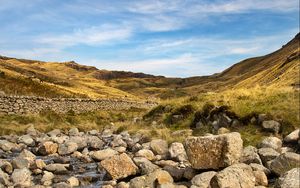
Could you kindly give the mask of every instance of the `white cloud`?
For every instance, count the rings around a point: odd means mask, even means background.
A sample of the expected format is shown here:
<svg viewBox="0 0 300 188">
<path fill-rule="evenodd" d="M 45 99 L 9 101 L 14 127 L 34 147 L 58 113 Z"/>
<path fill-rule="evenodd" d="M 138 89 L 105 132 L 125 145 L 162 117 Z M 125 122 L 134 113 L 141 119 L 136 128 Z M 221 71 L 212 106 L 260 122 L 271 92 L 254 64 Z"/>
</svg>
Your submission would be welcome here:
<svg viewBox="0 0 300 188">
<path fill-rule="evenodd" d="M 76 45 L 81 44 L 89 45 L 94 46 L 106 44 L 109 42 L 123 40 L 128 38 L 132 35 L 132 31 L 131 28 L 125 26 L 107 25 L 103 25 L 99 27 L 91 27 L 82 29 L 78 29 L 72 32 L 73 33 L 58 35 L 42 35 L 38 37 L 37 38 L 35 42 L 49 45 L 62 48 Z"/>
</svg>

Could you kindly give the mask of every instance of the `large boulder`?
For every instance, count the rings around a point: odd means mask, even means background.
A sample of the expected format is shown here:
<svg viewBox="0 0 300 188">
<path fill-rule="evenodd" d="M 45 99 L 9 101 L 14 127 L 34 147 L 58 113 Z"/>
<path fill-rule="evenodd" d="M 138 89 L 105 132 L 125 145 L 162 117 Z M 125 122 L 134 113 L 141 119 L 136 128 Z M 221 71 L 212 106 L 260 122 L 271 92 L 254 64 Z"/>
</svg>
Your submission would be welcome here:
<svg viewBox="0 0 300 188">
<path fill-rule="evenodd" d="M 279 152 L 281 151 L 282 143 L 282 142 L 279 138 L 275 137 L 268 137 L 264 139 L 263 139 L 261 143 L 259 145 L 260 148 L 271 148 Z"/>
<path fill-rule="evenodd" d="M 153 140 L 150 142 L 150 146 L 151 150 L 155 153 L 153 154 L 164 155 L 168 154 L 168 145 L 167 141 L 160 139 L 155 139 L 157 140 Z"/>
<path fill-rule="evenodd" d="M 132 188 L 141 188 L 145 187 L 150 188 L 156 188 L 157 186 L 169 183 L 173 183 L 174 180 L 173 179 L 170 174 L 166 171 L 158 169 L 158 170 L 155 171 L 147 175 L 137 177 L 130 180 L 130 184 L 129 187 Z"/>
<path fill-rule="evenodd" d="M 32 183 L 31 180 L 31 174 L 30 170 L 26 168 L 21 168 L 23 169 L 15 169 L 12 174 L 11 176 L 12 182 L 13 180 L 14 185 L 22 187 L 30 187 Z"/>
<path fill-rule="evenodd" d="M 300 186 L 300 168 L 294 168 L 289 171 L 288 171 L 281 176 L 276 182 L 275 187 L 278 188 L 299 188 Z"/>
<path fill-rule="evenodd" d="M 266 166 L 268 162 L 274 159 L 281 154 L 279 153 L 273 149 L 271 148 L 260 148 L 258 151 L 258 153 L 264 165 Z"/>
<path fill-rule="evenodd" d="M 186 139 L 185 143 L 185 147 L 188 158 L 193 168 L 198 169 L 217 169 L 229 166 L 233 164 L 238 162 L 242 154 L 243 148 L 243 142 L 239 133 L 233 132 L 228 134 L 208 136 L 198 137 L 193 137 Z"/>
<path fill-rule="evenodd" d="M 137 173 L 138 169 L 138 168 L 127 154 L 124 153 L 120 155 L 115 155 L 109 158 L 105 159 L 100 162 L 102 168 L 103 167 L 104 168 L 111 177 L 111 178 L 116 180 L 120 179 L 125 178 L 131 175 L 135 175 Z"/>
<path fill-rule="evenodd" d="M 194 177 L 193 178 L 191 181 L 192 185 L 196 188 L 200 187 L 201 188 L 206 188 L 210 187 L 210 182 L 213 177 L 218 173 L 213 171 L 209 171 L 207 172 L 206 172 L 199 174 Z"/>
<path fill-rule="evenodd" d="M 286 172 L 294 168 L 299 168 L 300 166 L 300 155 L 295 153 L 289 152 L 285 152 L 287 153 L 284 153 L 275 158 L 270 165 L 270 167 L 271 171 L 278 175 L 282 175 Z"/>
<path fill-rule="evenodd" d="M 211 187 L 216 188 L 243 188 L 253 188 L 255 185 L 255 177 L 253 173 L 252 168 L 245 164 L 241 163 L 239 164 L 235 164 L 231 166 L 226 168 L 218 173 L 212 178 L 210 183 Z"/>
<path fill-rule="evenodd" d="M 281 126 L 282 125 L 278 122 L 274 120 L 269 120 L 267 121 L 263 121 L 262 124 L 263 130 L 264 128 L 267 132 L 268 131 L 278 134 L 280 130 Z"/>
<path fill-rule="evenodd" d="M 91 152 L 90 154 L 93 159 L 97 161 L 101 161 L 105 159 L 113 156 L 118 154 L 118 152 L 110 148 L 106 148 L 108 149 L 98 150 L 100 151 Z"/>
<path fill-rule="evenodd" d="M 240 162 L 243 163 L 248 164 L 253 163 L 262 164 L 262 162 L 257 152 L 258 152 L 257 148 L 256 148 L 252 146 L 248 146 L 244 148 L 243 151 L 242 157 L 240 158 Z"/>
<path fill-rule="evenodd" d="M 47 141 L 43 143 L 39 146 L 38 151 L 38 153 L 42 155 L 48 155 L 56 153 L 58 149 L 58 145 L 57 144 L 50 141 Z"/>
</svg>

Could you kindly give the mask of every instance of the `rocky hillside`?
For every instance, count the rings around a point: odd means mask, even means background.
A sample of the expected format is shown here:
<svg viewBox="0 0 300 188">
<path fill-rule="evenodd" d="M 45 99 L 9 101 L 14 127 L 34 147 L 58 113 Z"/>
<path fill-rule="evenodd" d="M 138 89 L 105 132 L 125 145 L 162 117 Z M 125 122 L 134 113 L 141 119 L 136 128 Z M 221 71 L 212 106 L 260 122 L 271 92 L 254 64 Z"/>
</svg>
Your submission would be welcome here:
<svg viewBox="0 0 300 188">
<path fill-rule="evenodd" d="M 257 85 L 266 86 L 275 85 L 276 87 L 280 86 L 290 86 L 299 87 L 299 83 L 300 50 L 299 46 L 300 40 L 300 34 L 297 34 L 294 38 L 280 49 L 274 52 L 264 56 L 247 59 L 236 64 L 221 73 L 208 76 L 185 78 L 167 78 L 160 76 L 155 76 L 142 73 L 136 73 L 120 71 L 115 71 L 99 70 L 95 67 L 80 65 L 72 61 L 64 63 L 47 62 L 10 58 L 0 56 L 0 89 L 8 94 L 29 95 L 35 95 L 49 97 L 56 97 L 60 96 L 69 97 L 89 97 L 93 98 L 106 97 L 120 98 L 124 97 L 135 98 L 158 97 L 163 99 L 184 96 L 203 92 L 221 90 L 232 88 L 252 87 Z"/>
<path fill-rule="evenodd" d="M 299 156 L 300 136 L 299 128 L 281 140 L 273 136 L 267 137 L 260 142 L 257 147 L 253 146 L 243 147 L 243 141 L 240 134 L 236 132 L 216 135 L 209 134 L 199 137 L 187 137 L 183 144 L 179 142 L 168 144 L 165 140 L 159 139 L 151 140 L 141 134 L 130 135 L 126 131 L 115 135 L 111 129 L 105 129 L 101 132 L 94 130 L 87 132 L 79 132 L 78 128 L 73 128 L 66 132 L 56 129 L 46 133 L 41 133 L 29 126 L 24 136 L 1 136 L 0 141 L 0 187 L 44 187 L 65 188 L 72 187 L 137 188 L 145 187 L 154 188 L 200 188 L 205 187 L 220 188 L 224 187 L 233 188 L 271 187 L 286 188 L 298 188 L 300 184 L 299 178 L 300 174 L 300 154 Z"/>
</svg>

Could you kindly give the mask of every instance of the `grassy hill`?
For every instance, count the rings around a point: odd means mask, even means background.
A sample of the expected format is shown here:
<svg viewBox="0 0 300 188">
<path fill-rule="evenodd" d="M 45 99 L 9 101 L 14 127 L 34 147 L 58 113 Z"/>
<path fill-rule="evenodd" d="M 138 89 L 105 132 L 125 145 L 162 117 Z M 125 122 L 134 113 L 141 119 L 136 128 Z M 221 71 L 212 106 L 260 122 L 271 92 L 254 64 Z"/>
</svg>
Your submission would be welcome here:
<svg viewBox="0 0 300 188">
<path fill-rule="evenodd" d="M 275 86 L 279 87 L 294 86 L 299 86 L 299 80 L 300 50 L 299 46 L 300 40 L 300 34 L 297 34 L 294 38 L 280 49 L 274 52 L 264 56 L 247 59 L 232 66 L 220 73 L 209 76 L 204 76 L 185 78 L 168 78 L 161 76 L 155 76 L 147 74 L 118 71 L 99 70 L 95 67 L 80 65 L 72 61 L 63 63 L 47 62 L 10 58 L 0 56 L 0 89 L 8 94 L 27 95 L 34 95 L 50 97 L 84 97 L 97 98 L 101 97 L 116 98 L 144 99 L 150 97 L 166 99 L 188 96 L 211 91 L 216 92 L 231 89 L 247 88 L 257 86 Z"/>
</svg>

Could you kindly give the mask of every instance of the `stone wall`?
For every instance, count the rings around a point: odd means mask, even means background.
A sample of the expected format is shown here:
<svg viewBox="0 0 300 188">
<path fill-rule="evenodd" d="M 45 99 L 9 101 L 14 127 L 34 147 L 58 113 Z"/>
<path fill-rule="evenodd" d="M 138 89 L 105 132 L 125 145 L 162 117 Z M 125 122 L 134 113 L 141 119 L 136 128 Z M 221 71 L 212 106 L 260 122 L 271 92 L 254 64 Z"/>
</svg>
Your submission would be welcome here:
<svg viewBox="0 0 300 188">
<path fill-rule="evenodd" d="M 149 102 L 141 102 L 119 99 L 91 99 L 69 98 L 50 98 L 27 96 L 0 96 L 0 114 L 19 114 L 38 113 L 44 110 L 52 110 L 58 113 L 65 113 L 71 110 L 75 112 L 75 113 L 79 113 L 98 110 L 107 110 L 111 109 L 122 110 L 128 109 L 132 107 L 139 108 L 149 108 L 154 107 L 157 103 Z"/>
</svg>

